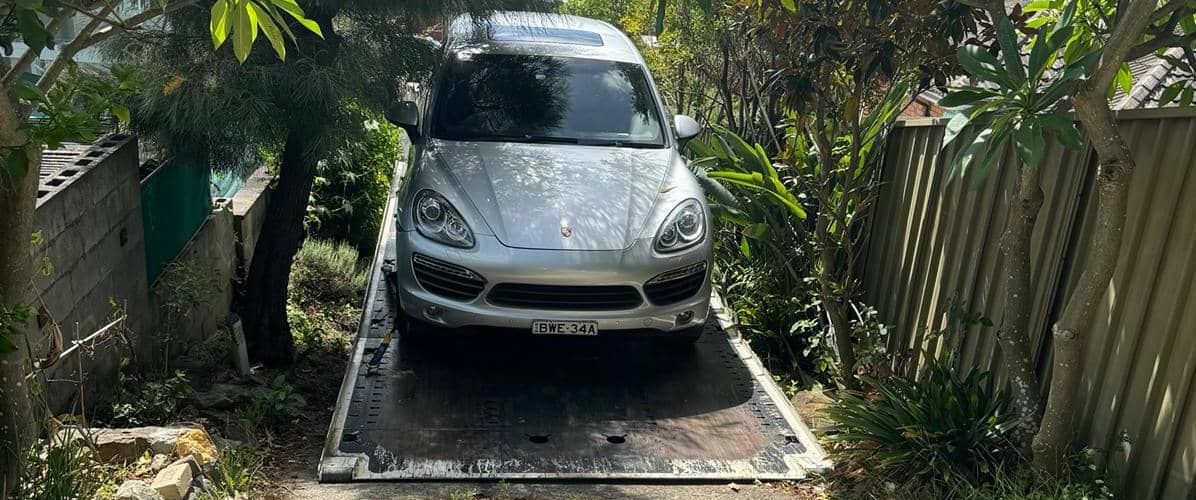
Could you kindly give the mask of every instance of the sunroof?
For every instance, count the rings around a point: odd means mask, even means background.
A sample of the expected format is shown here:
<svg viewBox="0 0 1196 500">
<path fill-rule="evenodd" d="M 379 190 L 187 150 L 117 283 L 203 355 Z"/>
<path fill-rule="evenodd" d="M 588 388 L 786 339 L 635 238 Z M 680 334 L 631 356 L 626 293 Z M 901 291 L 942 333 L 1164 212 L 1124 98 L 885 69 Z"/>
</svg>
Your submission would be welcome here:
<svg viewBox="0 0 1196 500">
<path fill-rule="evenodd" d="M 605 45 L 600 34 L 588 31 L 560 28 L 516 26 L 492 26 L 490 30 L 490 38 L 495 41 L 518 42 L 529 42 L 560 43 L 591 46 L 601 46 Z"/>
</svg>

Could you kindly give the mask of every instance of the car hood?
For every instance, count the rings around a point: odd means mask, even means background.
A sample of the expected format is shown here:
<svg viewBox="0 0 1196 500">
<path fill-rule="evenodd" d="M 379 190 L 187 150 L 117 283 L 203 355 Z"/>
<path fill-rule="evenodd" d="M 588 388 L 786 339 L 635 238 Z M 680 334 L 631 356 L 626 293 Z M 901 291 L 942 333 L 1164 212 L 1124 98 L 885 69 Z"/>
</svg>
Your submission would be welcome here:
<svg viewBox="0 0 1196 500">
<path fill-rule="evenodd" d="M 675 155 L 671 148 L 651 149 L 489 142 L 445 142 L 433 147 L 434 163 L 469 199 L 499 241 L 508 247 L 559 250 L 618 250 L 630 247 L 650 215 Z"/>
</svg>

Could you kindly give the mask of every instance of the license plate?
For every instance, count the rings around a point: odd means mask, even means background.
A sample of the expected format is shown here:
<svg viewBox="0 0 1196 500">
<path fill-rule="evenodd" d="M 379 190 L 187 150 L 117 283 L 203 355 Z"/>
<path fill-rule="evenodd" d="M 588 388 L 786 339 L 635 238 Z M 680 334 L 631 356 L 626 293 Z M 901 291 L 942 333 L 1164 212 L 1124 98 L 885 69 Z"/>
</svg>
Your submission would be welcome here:
<svg viewBox="0 0 1196 500">
<path fill-rule="evenodd" d="M 532 334 L 547 335 L 569 335 L 594 336 L 598 334 L 597 322 L 591 321 L 534 321 L 531 328 Z"/>
</svg>

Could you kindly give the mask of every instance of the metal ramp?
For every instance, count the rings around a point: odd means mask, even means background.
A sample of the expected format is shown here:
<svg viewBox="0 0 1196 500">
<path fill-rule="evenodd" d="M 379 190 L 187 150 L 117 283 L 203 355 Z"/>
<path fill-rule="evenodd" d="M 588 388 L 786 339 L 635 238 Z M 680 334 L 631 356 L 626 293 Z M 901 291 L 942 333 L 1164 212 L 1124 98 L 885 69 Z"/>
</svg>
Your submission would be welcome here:
<svg viewBox="0 0 1196 500">
<path fill-rule="evenodd" d="M 329 430 L 319 470 L 321 482 L 368 480 L 653 480 L 700 481 L 797 480 L 830 467 L 824 453 L 745 342 L 738 340 L 717 299 L 701 340 L 692 348 L 661 345 L 631 336 L 556 338 L 487 330 L 416 340 L 402 334 L 387 351 L 376 373 L 367 373 L 365 363 L 393 325 L 393 301 L 385 286 L 381 263 L 393 257 L 393 193 L 373 269 L 360 329 Z"/>
</svg>

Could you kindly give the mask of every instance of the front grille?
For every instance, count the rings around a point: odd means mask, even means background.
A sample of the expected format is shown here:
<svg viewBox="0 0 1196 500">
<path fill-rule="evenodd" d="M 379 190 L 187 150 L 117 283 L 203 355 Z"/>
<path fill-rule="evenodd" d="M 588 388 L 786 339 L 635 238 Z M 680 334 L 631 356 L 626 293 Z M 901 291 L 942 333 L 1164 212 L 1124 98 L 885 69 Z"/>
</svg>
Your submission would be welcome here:
<svg viewBox="0 0 1196 500">
<path fill-rule="evenodd" d="M 642 303 L 642 299 L 635 287 L 625 286 L 559 286 L 503 283 L 494 286 L 488 296 L 488 301 L 497 305 L 517 308 L 555 310 L 619 310 L 635 308 Z"/>
<path fill-rule="evenodd" d="M 688 299 L 696 295 L 705 283 L 707 263 L 703 262 L 664 273 L 655 277 L 644 285 L 644 291 L 650 302 L 656 305 L 670 305 Z"/>
<path fill-rule="evenodd" d="M 463 301 L 471 301 L 481 293 L 486 281 L 480 276 L 469 269 L 418 254 L 413 254 L 412 259 L 414 274 L 418 283 L 428 292 L 451 299 Z"/>
</svg>

